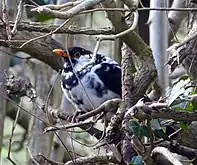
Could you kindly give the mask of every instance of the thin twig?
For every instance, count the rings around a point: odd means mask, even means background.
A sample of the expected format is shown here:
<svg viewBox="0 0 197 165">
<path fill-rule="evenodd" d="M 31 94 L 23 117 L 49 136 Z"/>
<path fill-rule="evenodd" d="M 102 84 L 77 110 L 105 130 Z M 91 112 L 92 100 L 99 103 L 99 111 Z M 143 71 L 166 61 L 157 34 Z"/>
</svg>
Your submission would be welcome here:
<svg viewBox="0 0 197 165">
<path fill-rule="evenodd" d="M 13 123 L 12 129 L 9 140 L 8 151 L 7 159 L 11 161 L 14 165 L 16 165 L 16 163 L 12 160 L 10 154 L 11 156 L 11 152 L 12 140 L 14 133 L 16 127 L 20 112 L 21 108 L 20 109 L 22 102 L 22 100 L 21 100 L 18 108 L 17 111 L 15 119 Z"/>
<path fill-rule="evenodd" d="M 147 125 L 150 131 L 150 140 L 151 150 L 155 149 L 154 148 L 154 139 L 153 132 L 151 126 L 149 118 L 147 121 Z"/>
<path fill-rule="evenodd" d="M 180 128 L 174 132 L 167 137 L 171 138 L 179 133 L 184 129 Z M 158 145 L 166 140 L 162 138 L 163 139 L 160 139 L 154 142 L 154 145 Z M 149 145 L 149 143 L 148 143 L 144 145 Z"/>
<path fill-rule="evenodd" d="M 81 3 L 82 1 L 83 3 L 83 0 L 79 0 L 74 2 L 69 2 L 62 4 L 57 4 L 55 5 L 51 4 L 43 5 L 42 7 L 48 8 L 52 10 L 58 10 L 62 9 L 66 7 L 73 7 Z M 37 10 L 37 8 L 33 9 L 36 10 Z"/>
<path fill-rule="evenodd" d="M 71 19 L 67 19 L 66 21 L 57 28 L 54 30 L 46 34 L 39 36 L 35 38 L 31 39 L 24 43 L 19 47 L 20 49 L 24 47 L 25 45 L 30 43 L 34 41 L 48 36 L 53 34 L 54 33 L 59 29 L 67 24 Z"/>
<path fill-rule="evenodd" d="M 182 42 L 173 46 L 172 46 L 167 49 L 168 52 L 173 49 L 175 49 L 175 50 L 182 46 L 186 44 L 197 37 L 197 33 L 195 33 L 195 34 L 189 37 Z"/>
<path fill-rule="evenodd" d="M 34 158 L 29 148 L 28 147 L 27 145 L 26 148 L 32 161 L 37 165 L 40 165 Z"/>
<path fill-rule="evenodd" d="M 2 0 L 2 7 L 3 21 L 4 22 L 6 27 L 6 31 L 8 39 L 9 41 L 11 38 L 11 30 L 9 24 L 9 19 L 8 12 L 6 7 L 6 3 L 5 0 Z"/>
<path fill-rule="evenodd" d="M 152 10 L 159 11 L 184 11 L 188 12 L 197 11 L 197 9 L 195 8 L 138 8 L 138 11 L 148 11 Z M 84 14 L 92 12 L 103 11 L 112 11 L 116 12 L 114 11 L 129 12 L 133 12 L 129 9 L 123 8 L 97 8 L 93 9 L 87 10 L 81 12 L 80 14 Z"/>
<path fill-rule="evenodd" d="M 62 12 L 57 11 L 49 9 L 50 8 L 43 7 L 41 6 L 37 8 L 33 9 L 32 10 L 32 11 L 36 11 L 43 14 L 49 15 L 53 17 L 63 19 L 67 19 L 73 17 L 78 14 L 80 14 L 80 12 L 94 6 L 103 1 L 104 0 L 84 0 L 84 1 L 80 3 L 72 8 L 66 11 Z"/>
<path fill-rule="evenodd" d="M 30 112 L 21 106 L 19 105 L 14 101 L 7 96 L 2 92 L 0 90 L 0 92 L 3 96 L 14 104 L 18 107 L 22 109 L 24 111 L 30 115 L 34 117 L 40 121 L 41 121 L 45 124 L 49 124 L 47 123 L 43 120 L 38 117 L 34 114 Z"/>
<path fill-rule="evenodd" d="M 46 99 L 45 103 L 44 104 L 45 108 L 44 109 L 45 114 L 46 113 L 47 118 L 49 122 L 50 123 L 51 123 L 50 118 L 49 112 L 48 109 L 48 105 L 49 99 L 51 94 L 58 79 L 60 75 L 60 70 L 57 74 L 57 75 L 53 84 L 52 83 L 52 87 L 51 87 Z"/>
<path fill-rule="evenodd" d="M 57 137 L 63 146 L 66 150 L 70 159 L 73 164 L 74 165 L 78 165 L 74 162 L 76 161 L 73 161 L 73 159 L 68 149 L 60 137 L 55 130 L 54 133 Z"/>
<path fill-rule="evenodd" d="M 38 7 L 39 6 L 41 5 L 37 4 L 34 0 L 29 0 L 31 3 Z"/>
<path fill-rule="evenodd" d="M 94 105 L 93 105 L 91 100 L 84 86 L 76 72 L 74 68 L 74 66 L 72 62 L 71 58 L 68 51 L 67 46 L 66 48 L 66 53 L 68 54 L 69 60 L 70 63 L 72 68 L 73 72 L 75 75 L 81 86 L 84 91 L 86 96 L 88 99 L 88 101 L 90 105 L 92 108 L 93 109 L 95 109 Z"/>
<path fill-rule="evenodd" d="M 94 64 L 96 59 L 96 56 L 100 46 L 101 41 L 102 40 L 98 39 L 95 47 L 93 52 L 92 59 L 89 61 L 91 62 L 89 62 L 82 67 L 80 68 L 80 72 L 81 71 L 89 66 Z"/>
<path fill-rule="evenodd" d="M 140 11 L 141 9 L 141 11 L 148 10 L 164 11 L 185 11 L 189 12 L 190 10 L 190 12 L 197 11 L 197 8 L 148 8 L 144 7 L 146 8 L 141 8 L 137 9 Z"/>
<path fill-rule="evenodd" d="M 127 34 L 128 33 L 134 30 L 136 27 L 138 23 L 139 16 L 138 11 L 135 11 L 134 14 L 134 18 L 132 26 L 128 29 L 115 35 L 108 35 L 110 36 L 102 35 L 98 36 L 97 39 L 104 40 L 115 40 L 115 39 Z"/>
<path fill-rule="evenodd" d="M 95 47 L 93 53 L 93 60 L 95 58 L 99 49 L 101 42 L 101 41 L 102 40 L 98 39 Z"/>
<path fill-rule="evenodd" d="M 18 7 L 18 10 L 15 21 L 14 26 L 11 32 L 12 36 L 13 37 L 17 32 L 17 28 L 18 24 L 20 21 L 21 20 L 24 8 L 24 6 L 23 6 L 25 2 L 25 0 L 20 0 Z"/>
<path fill-rule="evenodd" d="M 63 163 L 57 162 L 54 161 L 49 159 L 43 155 L 41 154 L 38 155 L 40 156 L 51 165 L 63 165 Z"/>
<path fill-rule="evenodd" d="M 85 125 L 94 125 L 95 123 L 91 121 L 85 121 L 83 122 L 77 123 L 73 123 L 65 125 L 58 126 L 46 127 L 43 132 L 44 133 L 52 131 L 63 130 L 69 129 L 72 128 L 79 127 Z"/>
</svg>

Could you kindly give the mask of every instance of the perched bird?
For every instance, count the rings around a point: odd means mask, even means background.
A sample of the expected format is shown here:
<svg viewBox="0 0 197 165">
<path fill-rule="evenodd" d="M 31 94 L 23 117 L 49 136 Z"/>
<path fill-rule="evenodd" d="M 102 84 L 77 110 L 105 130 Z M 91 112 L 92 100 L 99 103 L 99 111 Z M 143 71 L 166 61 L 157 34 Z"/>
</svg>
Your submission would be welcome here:
<svg viewBox="0 0 197 165">
<path fill-rule="evenodd" d="M 98 107 L 107 100 L 115 98 L 121 98 L 121 68 L 119 64 L 110 58 L 100 54 L 96 54 L 93 58 L 93 53 L 90 51 L 80 47 L 71 47 L 66 50 L 54 49 L 53 52 L 63 57 L 64 61 L 63 69 L 61 75 L 61 85 L 63 92 L 69 101 L 75 106 L 77 110 L 83 112 L 87 112 L 92 110 Z"/>
<path fill-rule="evenodd" d="M 110 58 L 100 54 L 96 54 L 93 58 L 93 53 L 90 51 L 80 47 L 71 47 L 66 50 L 58 49 L 54 49 L 53 52 L 63 57 L 64 63 L 61 75 L 61 85 L 63 92 L 67 98 L 76 108 L 77 112 L 88 112 L 98 107 L 107 100 L 115 98 L 121 98 L 121 68 L 119 64 Z M 151 122 L 153 129 L 163 136 L 163 132 L 160 126 L 160 122 L 157 120 L 153 120 L 155 121 Z M 145 102 L 153 102 L 149 98 L 144 96 Z"/>
</svg>

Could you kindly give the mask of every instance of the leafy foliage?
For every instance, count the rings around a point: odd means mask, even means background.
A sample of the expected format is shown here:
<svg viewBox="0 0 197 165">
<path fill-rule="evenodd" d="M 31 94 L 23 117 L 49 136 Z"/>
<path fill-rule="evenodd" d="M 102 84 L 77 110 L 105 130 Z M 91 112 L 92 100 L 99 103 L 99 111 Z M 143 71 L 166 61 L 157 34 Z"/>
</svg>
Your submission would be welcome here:
<svg viewBox="0 0 197 165">
<path fill-rule="evenodd" d="M 143 165 L 144 164 L 141 157 L 139 156 L 136 156 L 132 157 L 132 159 L 130 165 Z"/>
<path fill-rule="evenodd" d="M 47 21 L 53 19 L 51 16 L 41 14 L 41 13 L 30 11 L 28 8 L 27 13 L 28 18 L 30 18 L 34 21 L 38 22 L 42 22 Z M 26 0 L 26 4 L 34 5 L 34 3 L 40 5 L 52 4 L 56 4 L 56 1 L 58 0 L 33 0 L 33 2 L 28 0 L 27 2 Z"/>
<path fill-rule="evenodd" d="M 132 131 L 134 135 L 140 138 L 144 137 L 142 136 L 149 137 L 150 137 L 150 133 L 151 133 L 149 128 L 145 125 L 141 125 L 134 119 L 133 118 L 130 122 L 130 126 L 129 127 Z"/>
<path fill-rule="evenodd" d="M 167 101 L 168 105 L 168 106 L 172 106 L 177 104 L 177 102 L 176 102 L 179 97 L 180 99 L 180 96 L 188 96 L 189 92 L 191 89 L 187 87 L 190 86 L 191 86 L 190 80 L 188 77 L 187 80 L 185 76 L 182 78 L 181 78 L 176 82 L 171 90 Z"/>
</svg>

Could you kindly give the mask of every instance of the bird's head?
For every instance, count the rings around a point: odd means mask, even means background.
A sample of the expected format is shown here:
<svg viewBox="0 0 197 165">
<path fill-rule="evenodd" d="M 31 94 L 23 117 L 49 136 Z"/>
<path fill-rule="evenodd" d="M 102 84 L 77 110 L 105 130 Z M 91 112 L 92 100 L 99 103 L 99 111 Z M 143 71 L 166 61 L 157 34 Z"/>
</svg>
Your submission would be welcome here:
<svg viewBox="0 0 197 165">
<path fill-rule="evenodd" d="M 79 47 L 70 47 L 72 48 L 64 49 L 54 49 L 53 52 L 54 53 L 62 57 L 66 60 L 70 59 L 68 58 L 70 57 L 72 59 L 78 59 L 83 56 L 92 54 L 92 52 L 83 48 Z"/>
<path fill-rule="evenodd" d="M 64 68 L 65 68 L 69 69 L 70 65 L 70 63 L 71 61 L 74 67 L 77 63 L 79 65 L 83 65 L 83 64 L 88 62 L 90 60 L 92 52 L 83 48 L 79 47 L 71 47 L 67 49 L 55 49 L 54 48 L 53 53 L 62 57 L 63 57 L 64 61 L 65 61 Z"/>
</svg>

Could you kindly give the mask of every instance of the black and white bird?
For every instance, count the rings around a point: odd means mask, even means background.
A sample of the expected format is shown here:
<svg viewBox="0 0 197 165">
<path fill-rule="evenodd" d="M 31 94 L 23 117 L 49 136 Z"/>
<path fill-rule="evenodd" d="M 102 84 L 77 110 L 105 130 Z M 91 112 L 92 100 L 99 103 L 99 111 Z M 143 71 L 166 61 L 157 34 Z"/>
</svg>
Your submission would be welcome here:
<svg viewBox="0 0 197 165">
<path fill-rule="evenodd" d="M 115 98 L 121 98 L 121 68 L 119 64 L 110 58 L 100 54 L 96 54 L 93 59 L 93 53 L 90 51 L 80 47 L 71 47 L 66 50 L 58 49 L 53 50 L 54 53 L 63 57 L 64 61 L 63 69 L 61 75 L 61 85 L 63 92 L 69 101 L 75 106 L 78 111 L 87 112 L 92 110 L 98 107 L 107 100 Z"/>
</svg>

